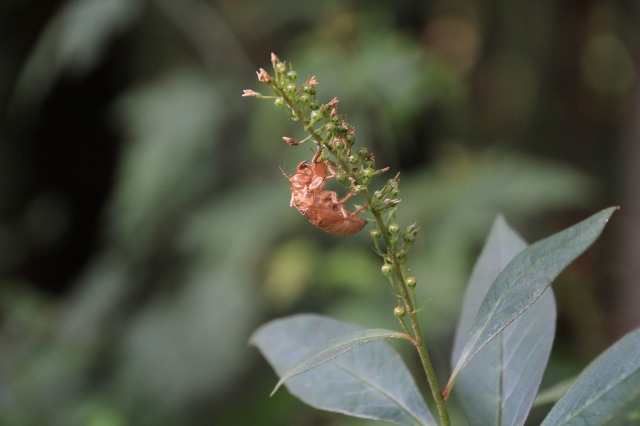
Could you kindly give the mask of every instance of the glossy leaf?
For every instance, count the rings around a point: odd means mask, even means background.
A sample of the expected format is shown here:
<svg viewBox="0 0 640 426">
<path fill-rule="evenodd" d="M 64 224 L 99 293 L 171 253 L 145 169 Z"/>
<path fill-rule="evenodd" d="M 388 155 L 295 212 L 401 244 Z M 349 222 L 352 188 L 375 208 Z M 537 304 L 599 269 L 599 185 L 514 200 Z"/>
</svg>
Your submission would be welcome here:
<svg viewBox="0 0 640 426">
<path fill-rule="evenodd" d="M 637 425 L 640 420 L 640 355 L 640 327 L 628 334 L 602 354 L 581 373 L 575 382 L 552 409 L 544 421 L 542 426 L 615 425 Z"/>
<path fill-rule="evenodd" d="M 483 301 L 476 319 L 463 348 L 455 368 L 445 390 L 445 394 L 450 392 L 460 372 L 482 348 L 535 302 L 558 275 L 574 260 L 580 255 L 597 239 L 616 207 L 611 207 L 600 212 L 569 228 L 553 235 L 532 245 L 517 255 L 498 276 Z"/>
<path fill-rule="evenodd" d="M 379 341 L 355 347 L 305 372 L 287 380 L 284 385 L 292 394 L 313 407 L 364 418 L 389 422 L 401 425 L 436 425 L 413 379 L 399 355 L 387 342 Z M 335 342 L 342 336 L 353 333 L 362 329 L 352 324 L 317 315 L 304 314 L 272 321 L 259 328 L 250 339 L 250 343 L 258 347 L 280 377 L 301 361 L 309 358 L 309 353 L 319 347 L 326 347 L 327 342 Z"/>
<path fill-rule="evenodd" d="M 467 414 L 470 425 L 514 425 L 523 424 L 534 400 L 549 356 L 555 331 L 556 308 L 552 291 L 548 289 L 529 309 L 509 325 L 481 350 L 477 354 L 460 374 L 456 388 L 456 392 Z M 463 308 L 455 337 L 452 364 L 456 362 L 461 352 L 467 336 L 487 292 L 498 275 L 517 254 L 527 247 L 521 237 L 511 229 L 502 217 L 497 217 L 480 256 L 474 268 L 464 300 Z"/>
</svg>

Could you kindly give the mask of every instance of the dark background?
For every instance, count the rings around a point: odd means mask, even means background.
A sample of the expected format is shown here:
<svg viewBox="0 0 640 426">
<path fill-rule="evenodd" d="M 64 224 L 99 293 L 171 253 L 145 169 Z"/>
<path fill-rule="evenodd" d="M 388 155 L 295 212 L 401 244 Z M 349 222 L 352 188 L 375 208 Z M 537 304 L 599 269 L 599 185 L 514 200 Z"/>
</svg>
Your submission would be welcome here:
<svg viewBox="0 0 640 426">
<path fill-rule="evenodd" d="M 638 86 L 638 7 L 636 1 L 377 1 L 143 0 L 0 1 L 0 424 L 106 425 L 362 425 L 368 422 L 314 411 L 283 392 L 267 397 L 276 380 L 269 366 L 246 343 L 252 330 L 268 319 L 298 312 L 320 312 L 371 327 L 394 327 L 393 304 L 367 234 L 346 238 L 321 233 L 288 206 L 289 192 L 280 168 L 289 173 L 312 152 L 306 147 L 288 147 L 280 137 L 302 135 L 270 101 L 241 98 L 242 89 L 261 90 L 254 71 L 268 66 L 271 51 L 293 63 L 301 78 L 316 75 L 320 100 L 340 97 L 340 108 L 357 128 L 357 137 L 375 152 L 378 164 L 402 172 L 400 223 L 419 222 L 421 229 L 410 263 L 426 305 L 421 315 L 440 376 L 446 378 L 452 335 L 467 277 L 494 217 L 500 212 L 531 243 L 613 204 L 622 206 L 596 244 L 558 279 L 554 287 L 559 307 L 558 334 L 543 388 L 576 374 L 601 351 L 640 322 L 640 171 L 640 108 Z M 535 408 L 532 424 L 549 408 Z"/>
</svg>

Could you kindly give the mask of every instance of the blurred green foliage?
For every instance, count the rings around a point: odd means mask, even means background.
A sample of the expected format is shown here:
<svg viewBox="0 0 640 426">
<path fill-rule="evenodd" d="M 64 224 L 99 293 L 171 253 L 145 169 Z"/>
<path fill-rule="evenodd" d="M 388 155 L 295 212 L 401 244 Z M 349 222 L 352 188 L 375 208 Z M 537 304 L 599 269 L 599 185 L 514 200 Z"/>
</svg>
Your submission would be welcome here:
<svg viewBox="0 0 640 426">
<path fill-rule="evenodd" d="M 293 312 L 321 312 L 371 327 L 395 327 L 394 304 L 366 232 L 349 238 L 330 236 L 315 229 L 289 205 L 288 184 L 278 167 L 289 174 L 312 150 L 285 146 L 280 136 L 298 136 L 302 132 L 271 104 L 241 98 L 242 89 L 260 89 L 254 71 L 269 64 L 270 51 L 295 64 L 300 76 L 317 75 L 321 98 L 340 97 L 340 109 L 357 128 L 358 138 L 376 153 L 378 164 L 402 172 L 400 224 L 417 221 L 421 228 L 409 266 L 418 279 L 421 314 L 437 366 L 446 368 L 452 334 L 470 267 L 494 216 L 500 212 L 534 240 L 573 222 L 572 213 L 604 204 L 614 177 L 612 153 L 637 69 L 632 54 L 638 39 L 630 2 L 475 2 L 454 0 L 382 2 L 352 1 L 96 0 L 61 1 L 32 13 L 41 2 L 33 0 L 3 5 L 0 20 L 7 34 L 0 42 L 0 246 L 0 424 L 23 425 L 363 425 L 367 422 L 311 411 L 284 393 L 267 398 L 276 376 L 245 342 L 252 330 L 267 319 Z M 572 273 L 588 292 L 597 286 L 593 262 Z M 559 381 L 586 359 L 565 363 L 559 354 L 549 382 Z M 585 320 L 600 326 L 596 297 L 581 297 L 577 316 L 592 308 L 596 315 Z M 568 318 L 569 332 L 584 336 L 575 319 Z M 579 340 L 576 353 L 594 348 Z"/>
</svg>

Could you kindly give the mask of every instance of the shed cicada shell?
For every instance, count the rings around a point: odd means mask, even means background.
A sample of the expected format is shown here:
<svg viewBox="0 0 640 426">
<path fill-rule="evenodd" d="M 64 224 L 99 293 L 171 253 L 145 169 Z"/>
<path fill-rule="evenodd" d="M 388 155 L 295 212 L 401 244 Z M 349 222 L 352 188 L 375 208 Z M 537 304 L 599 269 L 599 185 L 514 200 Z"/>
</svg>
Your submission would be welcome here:
<svg viewBox="0 0 640 426">
<path fill-rule="evenodd" d="M 351 213 L 343 204 L 354 195 L 352 191 L 340 200 L 335 191 L 325 190 L 325 180 L 335 176 L 327 161 L 318 161 L 321 152 L 317 152 L 310 163 L 304 161 L 298 164 L 295 175 L 289 177 L 291 194 L 292 193 L 290 205 L 298 209 L 314 226 L 328 233 L 339 235 L 352 235 L 363 229 L 367 221 L 356 215 L 368 206 L 360 207 Z"/>
</svg>

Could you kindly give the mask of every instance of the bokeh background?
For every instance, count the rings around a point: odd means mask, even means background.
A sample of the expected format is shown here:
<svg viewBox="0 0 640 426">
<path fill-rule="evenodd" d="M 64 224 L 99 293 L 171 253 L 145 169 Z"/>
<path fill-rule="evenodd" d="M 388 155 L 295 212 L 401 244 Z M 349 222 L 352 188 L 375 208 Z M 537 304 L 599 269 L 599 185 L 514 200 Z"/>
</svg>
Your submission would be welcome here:
<svg viewBox="0 0 640 426">
<path fill-rule="evenodd" d="M 344 426 L 370 423 L 316 411 L 294 400 L 286 391 L 267 397 L 277 378 L 247 339 L 266 320 L 299 312 L 319 312 L 370 327 L 394 327 L 394 303 L 367 233 L 347 238 L 321 233 L 289 206 L 288 184 L 280 169 L 290 173 L 301 159 L 310 157 L 310 147 L 288 147 L 280 137 L 302 135 L 271 102 L 241 97 L 242 89 L 261 90 L 254 71 L 269 67 L 271 51 L 294 64 L 301 78 L 317 75 L 320 100 L 340 97 L 340 108 L 357 128 L 358 139 L 375 151 L 378 164 L 402 172 L 400 224 L 416 221 L 422 227 L 409 263 L 419 282 L 422 318 L 440 377 L 445 380 L 454 327 L 469 272 L 494 217 L 500 212 L 531 243 L 611 205 L 623 206 L 596 244 L 553 284 L 559 305 L 558 335 L 543 388 L 572 376 L 620 336 L 640 323 L 640 111 L 638 76 L 640 6 L 636 0 L 510 1 L 432 0 L 367 1 L 223 0 L 3 0 L 0 8 L 0 425 L 255 425 Z M 400 345 L 410 367 L 420 376 L 415 357 Z M 536 424 L 549 406 L 536 407 L 531 424 Z"/>
</svg>

